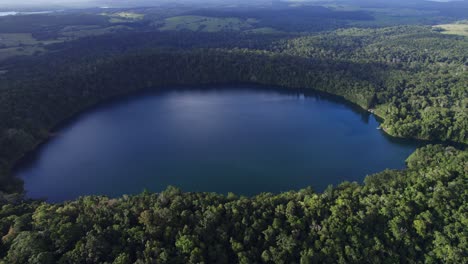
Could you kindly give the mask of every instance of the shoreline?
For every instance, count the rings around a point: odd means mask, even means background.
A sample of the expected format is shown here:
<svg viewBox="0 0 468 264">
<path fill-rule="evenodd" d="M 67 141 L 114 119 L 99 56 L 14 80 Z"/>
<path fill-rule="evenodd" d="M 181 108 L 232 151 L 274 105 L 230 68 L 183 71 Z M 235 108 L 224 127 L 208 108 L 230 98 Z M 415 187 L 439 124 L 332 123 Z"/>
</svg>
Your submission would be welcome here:
<svg viewBox="0 0 468 264">
<path fill-rule="evenodd" d="M 105 106 L 123 102 L 132 99 L 136 97 L 145 96 L 149 94 L 162 93 L 175 90 L 186 89 L 190 90 L 197 86 L 203 89 L 217 89 L 216 87 L 222 86 L 221 89 L 226 88 L 230 88 L 236 86 L 241 89 L 247 89 L 255 87 L 263 89 L 267 91 L 270 90 L 288 93 L 303 93 L 307 98 L 307 93 L 325 97 L 329 100 L 342 104 L 351 109 L 349 110 L 365 114 L 374 115 L 379 123 L 379 127 L 382 133 L 387 137 L 394 140 L 411 140 L 420 141 L 423 145 L 434 144 L 440 144 L 451 145 L 463 150 L 467 147 L 462 143 L 438 141 L 431 140 L 414 137 L 403 137 L 390 134 L 387 129 L 383 124 L 385 119 L 381 116 L 375 113 L 375 109 L 371 108 L 366 108 L 339 95 L 312 88 L 308 88 L 290 87 L 250 82 L 246 83 L 242 82 L 233 82 L 229 83 L 195 84 L 185 85 L 179 85 L 148 87 L 132 91 L 114 95 L 110 97 L 91 104 L 71 114 L 65 119 L 60 121 L 47 130 L 47 135 L 43 138 L 39 139 L 31 148 L 9 164 L 9 177 L 13 180 L 21 180 L 21 188 L 20 192 L 25 192 L 22 180 L 16 173 L 19 168 L 26 165 L 33 160 L 40 154 L 42 147 L 55 137 L 59 135 L 58 131 L 66 127 L 83 115 Z"/>
</svg>

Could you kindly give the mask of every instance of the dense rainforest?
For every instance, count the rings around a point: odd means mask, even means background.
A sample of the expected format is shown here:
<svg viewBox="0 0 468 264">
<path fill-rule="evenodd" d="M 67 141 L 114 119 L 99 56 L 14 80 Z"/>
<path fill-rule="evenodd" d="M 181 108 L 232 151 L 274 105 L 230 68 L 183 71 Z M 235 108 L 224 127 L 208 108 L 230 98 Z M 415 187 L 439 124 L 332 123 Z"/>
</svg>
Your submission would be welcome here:
<svg viewBox="0 0 468 264">
<path fill-rule="evenodd" d="M 210 33 L 176 32 L 132 32 L 91 37 L 48 45 L 45 54 L 5 61 L 0 80 L 0 234 L 0 258 L 6 263 L 185 263 L 240 262 L 245 263 L 388 262 L 464 263 L 468 261 L 468 207 L 468 156 L 464 146 L 468 141 L 468 43 L 465 37 L 442 34 L 426 26 L 398 26 L 372 29 L 354 28 L 307 34 L 285 33 L 264 34 L 224 32 Z M 364 185 L 345 183 L 319 194 L 309 189 L 278 194 L 260 194 L 252 198 L 206 193 L 184 193 L 172 187 L 159 194 L 146 193 L 113 199 L 94 196 L 54 205 L 39 201 L 27 201 L 21 193 L 23 183 L 12 174 L 14 163 L 50 137 L 56 126 L 86 109 L 110 99 L 139 91 L 200 84 L 227 84 L 245 83 L 274 85 L 292 89 L 313 89 L 339 96 L 383 118 L 382 127 L 389 135 L 460 144 L 460 148 L 438 145 L 428 146 L 418 150 L 407 160 L 408 168 L 400 171 L 386 171 L 366 178 Z"/>
</svg>

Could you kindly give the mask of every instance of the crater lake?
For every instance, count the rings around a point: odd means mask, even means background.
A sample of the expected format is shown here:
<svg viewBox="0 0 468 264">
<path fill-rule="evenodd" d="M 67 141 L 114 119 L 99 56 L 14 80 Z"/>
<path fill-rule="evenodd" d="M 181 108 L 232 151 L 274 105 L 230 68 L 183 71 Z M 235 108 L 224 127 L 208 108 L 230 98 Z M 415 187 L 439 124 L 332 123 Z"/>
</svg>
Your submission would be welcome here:
<svg viewBox="0 0 468 264">
<path fill-rule="evenodd" d="M 181 88 L 141 94 L 101 105 L 83 113 L 55 131 L 54 136 L 23 161 L 14 172 L 23 180 L 27 196 L 31 198 L 45 198 L 53 203 L 76 198 L 83 195 L 106 195 L 114 197 L 126 194 L 136 194 L 144 190 L 163 191 L 169 184 L 178 187 L 185 191 L 196 191 L 226 193 L 230 192 L 248 196 L 266 192 L 276 193 L 310 187 L 317 191 L 322 191 L 329 185 L 337 185 L 345 181 L 362 182 L 366 175 L 382 171 L 387 168 L 396 169 L 404 168 L 406 158 L 421 144 L 415 141 L 393 139 L 377 129 L 380 124 L 373 115 L 333 97 L 314 92 L 252 86 L 221 86 L 216 87 Z"/>
</svg>

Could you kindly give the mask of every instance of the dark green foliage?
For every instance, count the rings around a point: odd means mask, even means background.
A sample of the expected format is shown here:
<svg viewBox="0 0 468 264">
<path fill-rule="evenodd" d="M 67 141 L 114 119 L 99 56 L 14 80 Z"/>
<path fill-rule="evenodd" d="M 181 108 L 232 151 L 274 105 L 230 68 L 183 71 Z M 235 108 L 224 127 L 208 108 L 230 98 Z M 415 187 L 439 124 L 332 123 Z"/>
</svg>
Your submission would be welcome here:
<svg viewBox="0 0 468 264">
<path fill-rule="evenodd" d="M 395 136 L 468 143 L 468 75 L 467 70 L 468 52 L 468 41 L 464 38 L 446 36 L 436 33 L 425 27 L 409 27 L 408 26 L 368 30 L 358 29 L 341 30 L 327 34 L 298 38 L 286 41 L 283 45 L 281 52 L 302 57 L 328 59 L 328 60 L 352 62 L 358 65 L 357 68 L 364 71 L 359 76 L 366 76 L 368 81 L 374 86 L 376 95 L 373 102 L 377 114 L 385 119 L 383 126 L 388 133 Z M 373 62 L 374 67 L 370 69 L 359 67 Z"/>
<path fill-rule="evenodd" d="M 5 86 L 0 102 L 3 107 L 0 111 L 0 118 L 4 121 L 0 125 L 0 131 L 4 131 L 4 136 L 0 138 L 0 159 L 10 164 L 27 151 L 32 149 L 40 142 L 47 138 L 49 132 L 58 123 L 91 106 L 110 98 L 147 88 L 156 88 L 166 86 L 198 84 L 237 83 L 251 83 L 279 85 L 292 88 L 309 87 L 337 94 L 366 107 L 374 95 L 372 86 L 365 80 L 361 80 L 359 76 L 353 76 L 353 71 L 341 71 L 342 75 L 336 77 L 333 73 L 341 68 L 355 68 L 345 63 L 338 65 L 331 64 L 326 61 L 298 59 L 288 55 L 274 54 L 270 52 L 242 50 L 202 50 L 169 52 L 151 51 L 106 58 L 93 63 L 75 64 L 70 66 L 70 69 L 57 71 L 53 77 L 32 76 L 16 85 Z"/>
<path fill-rule="evenodd" d="M 0 190 L 9 191 L 17 189 L 18 185 L 9 175 L 12 164 L 24 154 L 46 139 L 57 124 L 93 105 L 117 96 L 149 88 L 155 89 L 168 86 L 202 84 L 251 83 L 282 86 L 289 88 L 310 88 L 341 96 L 365 109 L 373 108 L 378 115 L 384 118 L 383 129 L 393 136 L 464 143 L 468 143 L 468 75 L 466 71 L 468 43 L 465 38 L 443 35 L 425 27 L 403 26 L 377 29 L 349 29 L 300 37 L 284 36 L 268 36 L 252 34 L 217 33 L 213 34 L 177 33 L 133 33 L 88 38 L 58 45 L 46 55 L 19 60 L 9 66 L 9 72 L 0 77 L 0 174 Z"/>
<path fill-rule="evenodd" d="M 86 109 L 107 100 L 146 89 L 158 89 L 183 85 L 249 83 L 282 86 L 288 88 L 310 88 L 341 96 L 365 109 L 371 108 L 384 119 L 383 127 L 390 135 L 463 143 L 468 143 L 468 76 L 467 72 L 468 44 L 466 38 L 442 35 L 426 27 L 413 26 L 375 29 L 349 29 L 304 36 L 284 35 L 262 35 L 239 33 L 203 33 L 175 32 L 164 33 L 138 32 L 87 38 L 51 46 L 45 55 L 12 60 L 4 64 L 9 73 L 0 75 L 0 259 L 0 263 L 225 263 L 230 262 L 253 263 L 394 263 L 399 262 L 416 263 L 468 263 L 467 247 L 468 151 L 437 145 L 419 149 L 407 159 L 408 169 L 400 171 L 385 171 L 366 178 L 364 185 L 345 183 L 317 194 L 309 189 L 275 195 L 263 194 L 250 198 L 206 193 L 184 193 L 173 187 L 159 194 L 143 193 L 136 196 L 116 198 L 89 196 L 61 204 L 27 201 L 17 194 L 4 194 L 22 190 L 20 182 L 11 176 L 12 165 L 26 153 L 48 138 L 58 124 Z"/>
<path fill-rule="evenodd" d="M 414 263 L 427 262 L 464 263 L 468 262 L 467 241 L 468 157 L 467 153 L 454 148 L 435 145 L 417 150 L 408 160 L 408 169 L 401 171 L 386 171 L 366 178 L 364 185 L 345 183 L 319 194 L 308 189 L 275 195 L 266 193 L 250 198 L 218 195 L 211 193 L 184 193 L 172 187 L 159 194 L 146 193 L 114 199 L 92 196 L 61 204 L 30 202 L 15 205 L 6 203 L 0 203 L 0 236 L 3 236 L 0 249 L 0 257 L 7 263 L 131 263 L 228 263 L 252 263 L 256 262 L 293 263 Z"/>
<path fill-rule="evenodd" d="M 216 9 L 208 9 L 189 12 L 187 14 L 214 17 L 229 17 L 254 18 L 259 20 L 258 27 L 272 27 L 279 30 L 288 32 L 319 31 L 331 30 L 347 26 L 348 21 L 370 21 L 374 19 L 368 12 L 360 11 L 336 11 L 329 8 L 318 6 L 309 6 L 291 7 L 286 4 L 280 8 L 248 9 L 243 8 L 222 10 Z M 281 5 L 281 1 L 276 4 Z"/>
</svg>

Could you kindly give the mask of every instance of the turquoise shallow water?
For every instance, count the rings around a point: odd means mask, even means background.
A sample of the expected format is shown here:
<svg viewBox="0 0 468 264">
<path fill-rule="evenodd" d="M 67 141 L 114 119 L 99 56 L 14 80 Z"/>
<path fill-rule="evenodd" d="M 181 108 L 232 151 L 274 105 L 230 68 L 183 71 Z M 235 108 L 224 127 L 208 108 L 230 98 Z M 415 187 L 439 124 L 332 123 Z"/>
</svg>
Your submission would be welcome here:
<svg viewBox="0 0 468 264">
<path fill-rule="evenodd" d="M 403 168 L 405 159 L 418 146 L 417 142 L 391 139 L 375 128 L 380 125 L 373 116 L 330 98 L 315 94 L 307 94 L 255 87 L 231 87 L 215 89 L 176 89 L 133 97 L 98 107 L 81 115 L 57 131 L 57 136 L 41 147 L 30 160 L 21 165 L 17 173 L 25 182 L 25 188 L 30 198 L 46 198 L 52 202 L 62 201 L 90 194 L 115 196 L 138 193 L 144 190 L 160 191 L 172 184 L 186 191 L 232 192 L 245 195 L 253 195 L 263 192 L 279 192 L 311 186 L 320 192 L 330 184 L 336 185 L 344 181 L 362 182 L 365 176 L 389 168 Z"/>
</svg>

